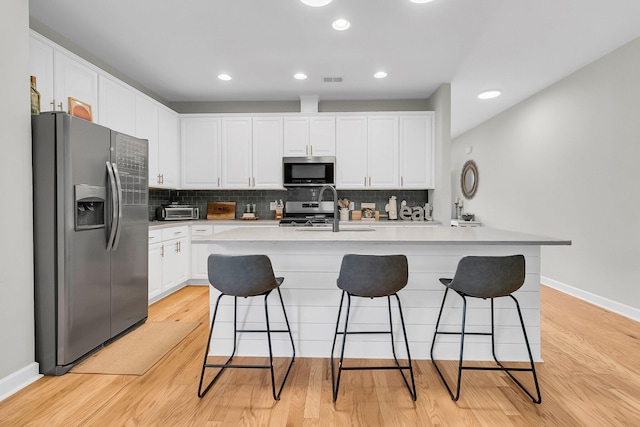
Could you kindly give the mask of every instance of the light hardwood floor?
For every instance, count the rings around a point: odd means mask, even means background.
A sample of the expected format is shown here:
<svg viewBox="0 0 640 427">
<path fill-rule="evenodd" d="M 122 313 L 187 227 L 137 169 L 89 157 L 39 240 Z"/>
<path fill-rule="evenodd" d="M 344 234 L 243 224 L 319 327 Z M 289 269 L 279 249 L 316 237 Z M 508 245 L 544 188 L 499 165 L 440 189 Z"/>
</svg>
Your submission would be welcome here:
<svg viewBox="0 0 640 427">
<path fill-rule="evenodd" d="M 273 402 L 267 371 L 237 370 L 228 371 L 202 400 L 197 397 L 197 385 L 208 328 L 208 287 L 188 287 L 150 307 L 150 321 L 198 321 L 202 324 L 143 376 L 69 374 L 59 377 L 45 377 L 0 403 L 0 426 L 368 426 L 640 426 L 640 324 L 547 288 L 542 289 L 542 355 L 545 362 L 537 366 L 543 398 L 542 405 L 535 405 L 500 372 L 465 372 L 460 401 L 452 402 L 428 360 L 415 361 L 418 401 L 412 402 L 397 372 L 373 371 L 353 371 L 344 373 L 338 403 L 332 402 L 328 359 L 297 359 L 279 402 Z"/>
</svg>

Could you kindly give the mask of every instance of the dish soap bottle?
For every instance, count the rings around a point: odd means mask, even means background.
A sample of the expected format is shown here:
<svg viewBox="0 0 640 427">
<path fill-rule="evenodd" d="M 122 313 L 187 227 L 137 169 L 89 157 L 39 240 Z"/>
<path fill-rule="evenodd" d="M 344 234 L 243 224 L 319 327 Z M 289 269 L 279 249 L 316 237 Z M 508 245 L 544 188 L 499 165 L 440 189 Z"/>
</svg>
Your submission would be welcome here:
<svg viewBox="0 0 640 427">
<path fill-rule="evenodd" d="M 40 114 L 40 94 L 36 87 L 36 76 L 30 76 L 30 87 L 31 109 L 31 114 L 36 115 Z"/>
</svg>

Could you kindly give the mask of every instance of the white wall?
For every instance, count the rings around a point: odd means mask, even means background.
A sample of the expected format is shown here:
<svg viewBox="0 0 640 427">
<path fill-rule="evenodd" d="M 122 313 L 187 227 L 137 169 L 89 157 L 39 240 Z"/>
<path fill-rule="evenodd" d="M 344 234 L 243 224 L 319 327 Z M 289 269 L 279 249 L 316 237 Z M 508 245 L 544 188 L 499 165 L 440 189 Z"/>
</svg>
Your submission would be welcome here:
<svg viewBox="0 0 640 427">
<path fill-rule="evenodd" d="M 452 177 L 454 193 L 461 196 L 459 180 L 461 167 L 466 160 L 475 159 L 479 170 L 479 185 L 477 195 L 471 200 L 465 200 L 465 211 L 473 212 L 485 225 L 569 239 L 573 241 L 572 247 L 543 248 L 542 274 L 560 286 L 567 285 L 592 294 L 593 299 L 603 298 L 632 308 L 631 312 L 640 313 L 640 223 L 635 218 L 640 210 L 640 167 L 640 39 L 636 39 L 505 112 L 455 139 L 452 145 Z M 464 154 L 468 147 L 472 148 L 471 154 Z"/>
<path fill-rule="evenodd" d="M 11 208 L 1 210 L 0 224 L 2 236 L 0 253 L 0 399 L 36 377 L 37 367 L 34 362 L 33 275 L 31 153 L 29 84 L 29 49 L 28 2 L 23 0 L 3 0 L 0 4 L 0 57 L 2 61 L 0 68 L 0 91 L 2 98 L 0 105 L 0 137 L 3 161 L 0 170 L 1 193 L 4 206 Z"/>
</svg>

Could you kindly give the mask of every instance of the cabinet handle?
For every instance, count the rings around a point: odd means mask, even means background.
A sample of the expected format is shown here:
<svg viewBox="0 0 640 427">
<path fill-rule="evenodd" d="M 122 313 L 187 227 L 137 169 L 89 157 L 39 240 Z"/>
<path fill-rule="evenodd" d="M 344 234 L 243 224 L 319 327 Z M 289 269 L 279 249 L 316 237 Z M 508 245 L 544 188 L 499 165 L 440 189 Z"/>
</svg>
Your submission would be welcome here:
<svg viewBox="0 0 640 427">
<path fill-rule="evenodd" d="M 252 186 L 255 187 L 255 177 L 253 177 L 252 180 Z"/>
<path fill-rule="evenodd" d="M 218 177 L 217 180 L 217 186 L 220 187 L 220 177 Z"/>
<path fill-rule="evenodd" d="M 364 180 L 364 185 L 366 188 L 367 184 L 367 178 L 365 175 Z"/>
<path fill-rule="evenodd" d="M 180 241 L 176 242 L 175 247 L 175 251 L 176 253 L 180 252 L 180 250 L 179 246 L 180 242 L 178 242 Z"/>
<path fill-rule="evenodd" d="M 161 256 L 163 259 L 165 255 L 164 252 L 164 245 L 162 245 L 161 248 Z"/>
<path fill-rule="evenodd" d="M 156 238 L 153 236 L 149 236 L 149 240 L 152 240 Z"/>
<path fill-rule="evenodd" d="M 307 155 L 308 157 L 309 153 L 309 146 L 307 146 L 309 145 L 305 146 L 305 155 Z"/>
<path fill-rule="evenodd" d="M 310 147 L 310 155 L 313 156 L 313 149 L 312 145 L 308 146 Z"/>
<path fill-rule="evenodd" d="M 161 184 L 164 184 L 164 176 L 165 175 L 161 174 Z"/>
<path fill-rule="evenodd" d="M 369 175 L 369 188 L 371 185 L 371 178 Z"/>
<path fill-rule="evenodd" d="M 157 184 L 161 184 L 161 178 L 160 180 L 161 175 L 159 173 L 157 176 Z"/>
<path fill-rule="evenodd" d="M 401 175 L 401 187 L 405 186 L 404 185 L 403 181 L 403 177 Z"/>
<path fill-rule="evenodd" d="M 205 229 L 197 229 L 195 231 L 200 232 L 204 232 L 207 230 Z"/>
<path fill-rule="evenodd" d="M 63 105 L 61 101 L 58 105 L 58 106 L 61 112 L 62 110 L 63 112 Z"/>
<path fill-rule="evenodd" d="M 173 235 L 179 235 L 183 233 L 181 231 L 177 231 L 173 233 L 175 234 Z"/>
<path fill-rule="evenodd" d="M 52 110 L 56 111 L 55 110 L 55 99 L 53 99 L 50 103 L 50 104 L 52 108 Z"/>
<path fill-rule="evenodd" d="M 251 187 L 251 177 L 249 177 L 248 180 L 248 186 Z"/>
</svg>

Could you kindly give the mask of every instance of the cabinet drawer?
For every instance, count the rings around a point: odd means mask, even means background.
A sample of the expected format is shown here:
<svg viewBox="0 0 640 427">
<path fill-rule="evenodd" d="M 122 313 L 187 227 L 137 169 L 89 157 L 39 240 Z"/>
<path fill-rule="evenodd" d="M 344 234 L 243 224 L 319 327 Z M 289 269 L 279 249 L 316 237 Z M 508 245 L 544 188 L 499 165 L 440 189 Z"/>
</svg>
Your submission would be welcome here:
<svg viewBox="0 0 640 427">
<path fill-rule="evenodd" d="M 181 226 L 162 229 L 162 239 L 163 241 L 180 238 L 184 237 L 188 237 L 189 233 L 189 226 Z"/>
<path fill-rule="evenodd" d="M 153 230 L 149 230 L 148 239 L 148 241 L 150 245 L 156 243 L 158 243 L 162 241 L 162 230 L 160 229 L 157 229 Z"/>
<path fill-rule="evenodd" d="M 192 237 L 196 237 L 207 236 L 213 234 L 214 225 L 192 225 L 191 228 L 191 235 Z"/>
</svg>

